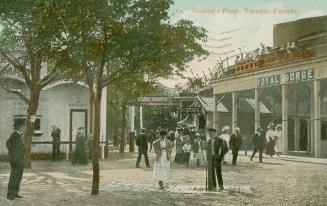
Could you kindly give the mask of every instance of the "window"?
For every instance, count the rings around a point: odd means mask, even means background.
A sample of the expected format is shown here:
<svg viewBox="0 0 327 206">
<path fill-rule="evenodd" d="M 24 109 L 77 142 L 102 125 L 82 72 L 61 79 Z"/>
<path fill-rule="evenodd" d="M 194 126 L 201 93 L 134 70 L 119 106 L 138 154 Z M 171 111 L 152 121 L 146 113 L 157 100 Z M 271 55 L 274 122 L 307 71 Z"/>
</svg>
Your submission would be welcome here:
<svg viewBox="0 0 327 206">
<path fill-rule="evenodd" d="M 41 116 L 37 116 L 35 122 L 35 129 L 34 129 L 36 133 L 34 134 L 39 134 L 41 129 Z M 25 124 L 26 122 L 26 115 L 15 115 L 14 118 L 14 123 L 21 123 Z"/>
</svg>

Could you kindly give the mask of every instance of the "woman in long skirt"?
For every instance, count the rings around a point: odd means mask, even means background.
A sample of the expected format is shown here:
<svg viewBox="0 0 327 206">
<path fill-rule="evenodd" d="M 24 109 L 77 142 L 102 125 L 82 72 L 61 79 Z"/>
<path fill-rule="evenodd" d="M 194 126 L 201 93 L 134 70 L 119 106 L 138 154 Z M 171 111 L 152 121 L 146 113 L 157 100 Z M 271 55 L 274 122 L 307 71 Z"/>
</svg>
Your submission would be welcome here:
<svg viewBox="0 0 327 206">
<path fill-rule="evenodd" d="M 178 128 L 177 131 L 177 133 L 175 137 L 176 141 L 176 149 L 175 162 L 179 164 L 181 164 L 182 163 L 183 153 L 182 149 L 183 145 L 183 141 L 181 131 L 182 133 L 182 128 Z"/>
<path fill-rule="evenodd" d="M 159 189 L 162 190 L 164 189 L 164 184 L 167 184 L 170 178 L 170 166 L 171 152 L 173 147 L 173 143 L 169 140 L 166 137 L 167 132 L 161 129 L 160 134 L 160 139 L 156 140 L 153 144 L 154 151 L 156 155 L 156 160 L 154 164 L 154 169 L 153 174 L 154 180 L 158 182 L 159 186 Z"/>
<path fill-rule="evenodd" d="M 274 154 L 275 156 L 275 149 L 274 151 L 275 145 L 275 137 L 274 124 L 271 122 L 270 122 L 267 129 L 266 136 L 267 145 L 266 146 L 266 154 L 270 156 L 271 158 Z"/>
<path fill-rule="evenodd" d="M 277 124 L 279 125 L 276 125 L 275 130 L 275 138 L 276 140 L 275 149 L 278 157 L 283 151 L 284 149 L 283 139 L 282 132 L 282 128 L 281 124 Z"/>
</svg>

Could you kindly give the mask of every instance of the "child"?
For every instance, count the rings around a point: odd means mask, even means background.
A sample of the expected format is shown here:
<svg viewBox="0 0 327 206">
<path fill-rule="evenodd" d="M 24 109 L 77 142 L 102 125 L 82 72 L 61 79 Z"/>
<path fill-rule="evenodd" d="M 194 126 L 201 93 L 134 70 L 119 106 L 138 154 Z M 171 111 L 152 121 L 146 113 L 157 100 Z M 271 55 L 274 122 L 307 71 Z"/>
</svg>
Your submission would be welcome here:
<svg viewBox="0 0 327 206">
<path fill-rule="evenodd" d="M 187 168 L 189 165 L 189 163 L 190 155 L 192 147 L 189 138 L 184 145 L 182 149 L 184 152 L 184 156 Z"/>
</svg>

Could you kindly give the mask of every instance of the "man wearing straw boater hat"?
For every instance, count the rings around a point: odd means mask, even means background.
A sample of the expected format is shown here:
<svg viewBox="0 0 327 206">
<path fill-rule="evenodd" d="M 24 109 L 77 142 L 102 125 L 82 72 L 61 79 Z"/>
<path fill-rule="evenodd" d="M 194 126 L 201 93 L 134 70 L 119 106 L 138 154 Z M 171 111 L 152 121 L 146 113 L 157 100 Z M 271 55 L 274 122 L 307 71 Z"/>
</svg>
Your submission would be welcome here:
<svg viewBox="0 0 327 206">
<path fill-rule="evenodd" d="M 14 127 L 14 131 L 6 142 L 6 144 L 8 151 L 8 155 L 11 169 L 8 187 L 7 199 L 12 200 L 16 198 L 21 198 L 23 197 L 18 194 L 20 188 L 20 184 L 23 176 L 24 162 L 24 145 L 22 137 L 23 135 L 22 130 L 23 132 L 23 126 L 24 126 L 23 122 L 15 121 L 13 127 Z"/>
</svg>

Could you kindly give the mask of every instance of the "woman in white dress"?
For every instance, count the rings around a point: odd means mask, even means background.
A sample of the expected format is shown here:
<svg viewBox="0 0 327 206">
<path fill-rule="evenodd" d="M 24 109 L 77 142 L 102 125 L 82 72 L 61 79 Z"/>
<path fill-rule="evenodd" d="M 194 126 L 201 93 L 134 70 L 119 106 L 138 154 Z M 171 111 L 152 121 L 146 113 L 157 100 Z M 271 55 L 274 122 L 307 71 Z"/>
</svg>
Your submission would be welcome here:
<svg viewBox="0 0 327 206">
<path fill-rule="evenodd" d="M 224 126 L 222 130 L 222 134 L 220 136 L 221 139 L 225 140 L 228 146 L 229 149 L 230 135 L 230 127 L 228 126 Z M 228 152 L 224 155 L 223 164 L 227 164 L 227 161 L 229 161 L 229 152 Z"/>
<path fill-rule="evenodd" d="M 277 157 L 278 156 L 283 152 L 284 148 L 282 133 L 282 126 L 283 125 L 279 124 L 277 125 L 276 125 L 275 129 L 275 133 L 274 135 L 276 140 L 275 149 L 277 153 Z"/>
<path fill-rule="evenodd" d="M 266 143 L 267 141 L 266 148 L 266 154 L 270 156 L 271 157 L 276 154 L 275 149 L 275 138 L 274 123 L 270 122 L 268 125 L 266 135 Z"/>
<path fill-rule="evenodd" d="M 156 155 L 156 160 L 154 164 L 154 169 L 153 173 L 154 177 L 154 180 L 158 182 L 159 185 L 159 189 L 162 190 L 164 189 L 164 183 L 167 184 L 170 178 L 170 164 L 171 154 L 173 146 L 172 142 L 166 138 L 167 133 L 165 130 L 161 130 L 160 133 L 160 139 L 156 140 L 153 144 L 154 151 Z"/>
</svg>

